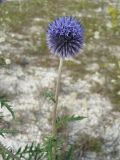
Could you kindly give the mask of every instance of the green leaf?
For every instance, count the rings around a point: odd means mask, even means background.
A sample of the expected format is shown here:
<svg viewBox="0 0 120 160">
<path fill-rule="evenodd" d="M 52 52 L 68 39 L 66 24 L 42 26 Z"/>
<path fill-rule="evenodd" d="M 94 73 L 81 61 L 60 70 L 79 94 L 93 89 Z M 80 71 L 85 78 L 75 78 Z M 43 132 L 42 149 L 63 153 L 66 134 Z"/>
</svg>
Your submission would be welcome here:
<svg viewBox="0 0 120 160">
<path fill-rule="evenodd" d="M 14 119 L 15 117 L 14 112 L 11 105 L 9 105 L 7 100 L 3 97 L 0 97 L 1 108 L 6 107 L 7 109 L 11 114 Z"/>
<path fill-rule="evenodd" d="M 82 120 L 87 117 L 79 116 L 71 115 L 73 116 L 65 115 L 67 116 L 59 117 L 57 118 L 56 123 L 56 127 L 59 128 L 65 125 L 67 124 L 65 123 L 72 122 Z"/>
<path fill-rule="evenodd" d="M 21 158 L 23 159 L 21 160 L 34 160 L 32 159 L 37 160 L 43 160 L 45 156 L 45 151 L 42 146 L 43 145 L 37 144 L 31 143 L 33 144 L 28 145 L 28 144 L 23 148 L 21 148 L 21 147 L 17 150 L 16 155 L 17 156 Z"/>
<path fill-rule="evenodd" d="M 68 151 L 67 151 L 65 160 L 73 160 L 73 153 L 74 149 L 73 151 L 73 146 L 71 145 Z"/>
<path fill-rule="evenodd" d="M 53 93 L 50 91 L 46 91 L 45 93 L 44 91 L 44 95 L 47 99 L 48 97 L 48 100 L 50 100 L 55 103 L 56 101 L 55 102 L 55 97 Z"/>
<path fill-rule="evenodd" d="M 3 129 L 5 128 L 0 128 L 0 135 L 4 137 L 6 133 L 7 134 L 14 134 L 18 132 L 14 130 Z"/>
</svg>

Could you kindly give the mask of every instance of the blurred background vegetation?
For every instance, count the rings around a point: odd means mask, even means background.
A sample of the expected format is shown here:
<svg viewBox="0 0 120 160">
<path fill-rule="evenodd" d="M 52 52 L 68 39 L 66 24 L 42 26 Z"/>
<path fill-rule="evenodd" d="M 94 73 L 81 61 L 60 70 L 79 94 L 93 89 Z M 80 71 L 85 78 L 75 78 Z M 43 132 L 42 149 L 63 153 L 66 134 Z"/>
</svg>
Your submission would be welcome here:
<svg viewBox="0 0 120 160">
<path fill-rule="evenodd" d="M 40 57 L 36 59 L 31 61 L 31 65 L 40 65 L 46 67 L 51 66 L 55 67 L 58 61 L 54 61 L 54 58 L 50 56 L 46 43 L 46 34 L 48 23 L 60 16 L 69 15 L 77 17 L 82 23 L 85 29 L 85 40 L 84 53 L 76 59 L 81 63 L 75 63 L 72 61 L 66 62 L 65 66 L 71 71 L 71 74 L 75 79 L 80 77 L 83 78 L 87 73 L 92 74 L 94 71 L 87 69 L 90 64 L 95 63 L 99 64 L 99 72 L 103 74 L 106 78 L 106 82 L 104 86 L 100 86 L 97 84 L 90 90 L 93 92 L 99 92 L 103 94 L 107 94 L 115 105 L 117 109 L 119 109 L 120 99 L 120 82 L 119 84 L 120 76 L 120 14 L 120 0 L 113 1 L 115 0 L 64 0 L 20 0 L 10 1 L 10 0 L 0 4 L 0 41 L 1 45 L 6 42 L 11 43 L 14 47 L 18 48 L 23 45 L 24 49 L 23 48 L 22 54 L 27 56 Z M 7 58 L 11 59 L 13 63 L 24 64 L 16 55 L 12 56 L 13 52 L 9 50 L 9 55 Z M 6 62 L 5 58 L 7 54 L 5 55 L 0 54 L 0 62 L 1 66 L 5 66 Z M 27 48 L 24 46 L 23 39 L 29 42 Z M 16 37 L 15 34 L 20 34 L 25 37 Z M 6 39 L 1 35 L 6 34 Z"/>
<path fill-rule="evenodd" d="M 50 52 L 47 47 L 46 42 L 46 33 L 48 24 L 52 21 L 57 17 L 68 15 L 74 16 L 81 21 L 85 29 L 85 42 L 83 50 L 80 55 L 74 60 L 66 61 L 64 66 L 64 70 L 67 70 L 76 82 L 79 78 L 85 80 L 87 79 L 87 76 L 92 77 L 93 75 L 97 75 L 98 79 L 95 79 L 95 83 L 91 86 L 91 93 L 98 93 L 104 96 L 109 98 L 113 105 L 113 110 L 120 112 L 120 0 L 53 0 L 9 0 L 3 3 L 0 3 L 0 68 L 9 68 L 9 64 L 15 64 L 19 65 L 24 68 L 27 64 L 34 66 L 47 68 L 52 67 L 56 68 L 58 64 L 58 59 L 51 56 Z M 84 140 L 84 145 L 86 150 L 98 151 L 98 153 L 101 149 L 101 142 L 99 139 L 89 138 Z M 105 79 L 104 86 L 101 81 L 103 76 Z M 18 121 L 24 123 L 20 115 Z M 26 58 L 30 59 L 29 63 Z M 92 78 L 90 83 L 93 83 Z"/>
</svg>

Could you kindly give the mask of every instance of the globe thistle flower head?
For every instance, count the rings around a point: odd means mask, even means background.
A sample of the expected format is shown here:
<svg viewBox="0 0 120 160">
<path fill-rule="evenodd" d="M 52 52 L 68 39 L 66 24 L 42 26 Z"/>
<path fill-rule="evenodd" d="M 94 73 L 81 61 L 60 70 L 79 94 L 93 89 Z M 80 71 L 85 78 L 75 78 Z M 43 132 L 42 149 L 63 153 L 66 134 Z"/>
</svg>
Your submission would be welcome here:
<svg viewBox="0 0 120 160">
<path fill-rule="evenodd" d="M 73 17 L 67 16 L 65 16 L 57 19 L 50 24 L 49 23 L 47 34 L 47 40 L 48 46 L 53 54 L 57 55 L 62 58 L 71 57 L 73 57 L 78 54 L 83 45 L 84 39 L 84 30 L 81 24 L 78 20 Z"/>
<path fill-rule="evenodd" d="M 0 3 L 2 3 L 6 1 L 7 0 L 0 0 Z"/>
</svg>

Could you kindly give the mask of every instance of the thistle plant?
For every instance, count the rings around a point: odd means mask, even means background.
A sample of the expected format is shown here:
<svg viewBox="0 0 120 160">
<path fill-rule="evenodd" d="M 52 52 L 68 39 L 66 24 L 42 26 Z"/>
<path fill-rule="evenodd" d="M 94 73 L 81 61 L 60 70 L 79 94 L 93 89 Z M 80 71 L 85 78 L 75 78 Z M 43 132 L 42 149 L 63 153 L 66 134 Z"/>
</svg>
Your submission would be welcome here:
<svg viewBox="0 0 120 160">
<path fill-rule="evenodd" d="M 72 115 L 71 116 L 65 115 L 61 117 L 57 114 L 60 86 L 61 75 L 62 71 L 63 61 L 67 58 L 71 57 L 72 58 L 80 53 L 80 51 L 83 45 L 84 39 L 84 30 L 80 22 L 75 18 L 68 16 L 64 16 L 66 17 L 59 18 L 57 19 L 48 26 L 47 37 L 47 43 L 50 50 L 53 55 L 57 55 L 58 56 L 60 61 L 58 71 L 58 76 L 56 86 L 55 96 L 51 93 L 46 93 L 45 96 L 49 98 L 54 103 L 52 121 L 52 134 L 48 136 L 44 141 L 43 139 L 43 144 L 35 144 L 33 143 L 28 145 L 28 144 L 23 148 L 18 148 L 18 150 L 13 152 L 11 149 L 9 149 L 1 143 L 0 144 L 0 153 L 2 156 L 4 160 L 45 160 L 43 159 L 50 160 L 74 160 L 73 155 L 72 157 L 73 151 L 73 146 L 69 145 L 67 145 L 67 149 L 64 153 L 62 150 L 62 138 L 59 139 L 58 134 L 57 132 L 59 128 L 67 124 L 65 123 L 81 120 L 86 117 L 84 117 Z M 1 107 L 6 107 L 13 117 L 14 119 L 14 112 L 11 107 L 4 98 L 0 99 Z M 10 133 L 12 132 L 3 128 L 1 129 L 0 130 L 0 136 L 4 136 L 5 133 Z"/>
<path fill-rule="evenodd" d="M 59 57 L 60 61 L 59 65 L 57 82 L 56 86 L 55 97 L 55 101 L 53 110 L 52 123 L 52 135 L 55 139 L 56 141 L 57 137 L 57 129 L 56 125 L 57 115 L 58 102 L 60 86 L 61 73 L 62 71 L 63 61 L 67 58 L 71 57 L 72 58 L 78 54 L 79 54 L 81 49 L 83 45 L 84 39 L 84 30 L 81 24 L 76 18 L 70 16 L 66 16 L 57 19 L 50 24 L 49 23 L 47 34 L 47 43 L 50 50 L 53 55 L 57 55 Z M 53 149 L 53 155 L 52 160 L 56 160 L 56 146 L 54 146 Z"/>
</svg>

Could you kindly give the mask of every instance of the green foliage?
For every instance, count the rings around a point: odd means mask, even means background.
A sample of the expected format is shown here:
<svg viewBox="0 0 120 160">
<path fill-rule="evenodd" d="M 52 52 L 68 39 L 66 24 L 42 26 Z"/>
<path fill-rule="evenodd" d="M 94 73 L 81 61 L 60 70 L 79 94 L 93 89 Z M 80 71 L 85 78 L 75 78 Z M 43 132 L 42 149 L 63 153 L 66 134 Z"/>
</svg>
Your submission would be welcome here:
<svg viewBox="0 0 120 160">
<path fill-rule="evenodd" d="M 1 143 L 0 144 L 0 153 L 2 156 L 3 160 L 20 160 L 12 151 L 11 149 L 5 146 Z"/>
<path fill-rule="evenodd" d="M 33 143 L 29 145 L 28 144 L 23 148 L 20 147 L 17 151 L 13 153 L 13 151 L 9 148 L 5 146 L 0 143 L 0 154 L 1 154 L 3 159 L 6 160 L 41 160 L 45 159 L 48 160 L 52 160 L 53 148 L 56 147 L 56 160 L 74 160 L 73 157 L 73 146 L 69 146 L 67 145 L 64 152 L 63 147 L 65 142 L 61 140 L 63 139 L 59 137 L 48 136 L 43 142 L 43 144 L 35 144 Z M 69 116 L 65 115 L 67 116 L 59 117 L 57 118 L 56 123 L 56 127 L 58 128 L 64 125 L 69 122 L 72 122 L 84 119 L 85 117 L 78 116 L 72 115 L 73 116 Z M 13 107 L 9 105 L 7 100 L 3 97 L 0 97 L 1 109 L 4 107 L 10 112 L 14 119 L 14 112 L 12 108 Z M 15 131 L 10 130 L 3 128 L 1 128 L 0 131 L 0 135 L 4 137 L 6 135 L 4 134 L 14 133 Z M 45 92 L 45 97 L 55 103 L 54 96 L 52 92 Z M 0 118 L 2 119 L 2 111 L 1 114 Z"/>
<path fill-rule="evenodd" d="M 55 103 L 55 98 L 53 97 L 55 97 L 53 93 L 50 91 L 46 91 L 45 93 L 44 91 L 44 96 L 49 100 L 50 100 Z"/>
<path fill-rule="evenodd" d="M 112 6 L 109 6 L 108 9 L 108 13 L 111 17 L 112 27 L 114 29 L 118 27 L 119 27 L 119 18 L 118 20 L 119 14 L 119 10 L 116 8 Z"/>
<path fill-rule="evenodd" d="M 2 96 L 1 98 L 0 96 L 0 101 L 1 109 L 4 107 L 10 112 L 13 118 L 15 118 L 14 112 L 11 105 L 9 105 L 7 100 Z M 9 130 L 4 128 L 0 128 L 0 136 L 3 136 L 4 138 L 5 134 L 7 134 L 11 133 L 12 134 L 16 132 L 17 131 Z M 3 117 L 2 112 L 0 112 L 0 119 L 4 118 Z"/>
<path fill-rule="evenodd" d="M 20 147 L 16 152 L 16 153 L 13 154 L 8 148 L 7 151 L 2 154 L 2 156 L 4 159 L 5 160 L 44 160 L 42 159 L 48 160 L 52 160 L 52 149 L 54 145 L 58 144 L 56 150 L 56 160 L 74 160 L 73 157 L 73 146 L 68 146 L 68 148 L 63 154 L 62 148 L 62 144 L 58 142 L 60 141 L 59 139 L 55 140 L 55 138 L 51 137 L 47 137 L 42 145 L 38 144 L 36 144 L 32 143 L 31 145 L 27 145 L 23 148 Z M 11 155 L 12 154 L 14 155 Z"/>
<path fill-rule="evenodd" d="M 65 159 L 66 160 L 73 160 L 73 148 L 72 144 L 69 148 L 69 149 L 66 154 Z"/>
<path fill-rule="evenodd" d="M 99 151 L 100 153 L 101 149 L 102 144 L 100 139 L 96 138 L 91 138 L 89 141 L 89 150 L 93 151 L 98 153 Z"/>
<path fill-rule="evenodd" d="M 5 65 L 5 61 L 3 57 L 4 56 L 0 56 L 0 66 L 4 66 Z"/>
<path fill-rule="evenodd" d="M 8 104 L 9 101 L 4 98 L 5 97 L 0 97 L 0 100 L 1 108 L 5 107 L 11 114 L 14 119 L 15 117 L 14 112 L 11 105 Z"/>
<path fill-rule="evenodd" d="M 6 128 L 0 128 L 0 136 L 5 137 L 6 134 L 14 134 L 18 132 L 14 130 L 4 129 Z"/>
<path fill-rule="evenodd" d="M 56 160 L 74 160 L 73 155 L 74 150 L 72 145 L 69 146 L 67 146 L 67 150 L 63 152 L 63 148 L 61 148 L 61 151 L 58 155 L 57 153 Z M 58 151 L 58 150 L 57 149 L 57 151 Z"/>
<path fill-rule="evenodd" d="M 52 137 L 47 137 L 45 140 L 44 144 L 44 148 L 46 152 L 46 155 L 48 160 L 52 160 L 52 150 L 54 146 L 57 146 L 57 141 L 54 137 L 50 136 Z"/>
<path fill-rule="evenodd" d="M 43 160 L 45 156 L 45 153 L 43 148 L 40 144 L 36 144 L 32 143 L 31 145 L 27 145 L 23 148 L 19 148 L 16 153 L 16 157 L 17 155 L 20 159 L 27 160 Z"/>
<path fill-rule="evenodd" d="M 73 157 L 73 147 L 74 146 L 70 145 L 65 148 L 65 152 L 63 149 L 64 144 L 62 144 L 66 142 L 62 141 L 62 138 L 58 138 L 57 136 L 56 140 L 54 137 L 47 137 L 45 141 L 44 142 L 43 147 L 44 145 L 44 150 L 46 153 L 46 159 L 48 160 L 52 160 L 52 151 L 53 147 L 56 147 L 56 160 L 74 160 L 72 159 Z"/>
<path fill-rule="evenodd" d="M 56 121 L 56 127 L 59 128 L 65 125 L 67 124 L 65 123 L 71 122 L 78 121 L 83 119 L 87 117 L 79 116 L 71 115 L 73 116 L 66 115 L 62 117 L 58 117 Z"/>
<path fill-rule="evenodd" d="M 18 157 L 15 156 L 9 148 L 5 146 L 1 143 L 0 144 L 0 153 L 2 156 L 4 160 L 10 160 L 10 158 L 14 159 L 19 160 Z M 10 112 L 13 118 L 15 118 L 14 112 L 11 105 L 9 105 L 7 100 L 3 97 L 0 97 L 0 101 L 1 109 L 4 107 Z M 3 128 L 0 128 L 0 136 L 4 137 L 6 133 L 7 134 L 13 133 L 12 134 L 16 132 L 16 131 L 11 130 Z M 0 112 L 0 119 L 4 118 L 3 117 L 2 112 Z M 6 156 L 7 154 L 7 158 Z"/>
</svg>

